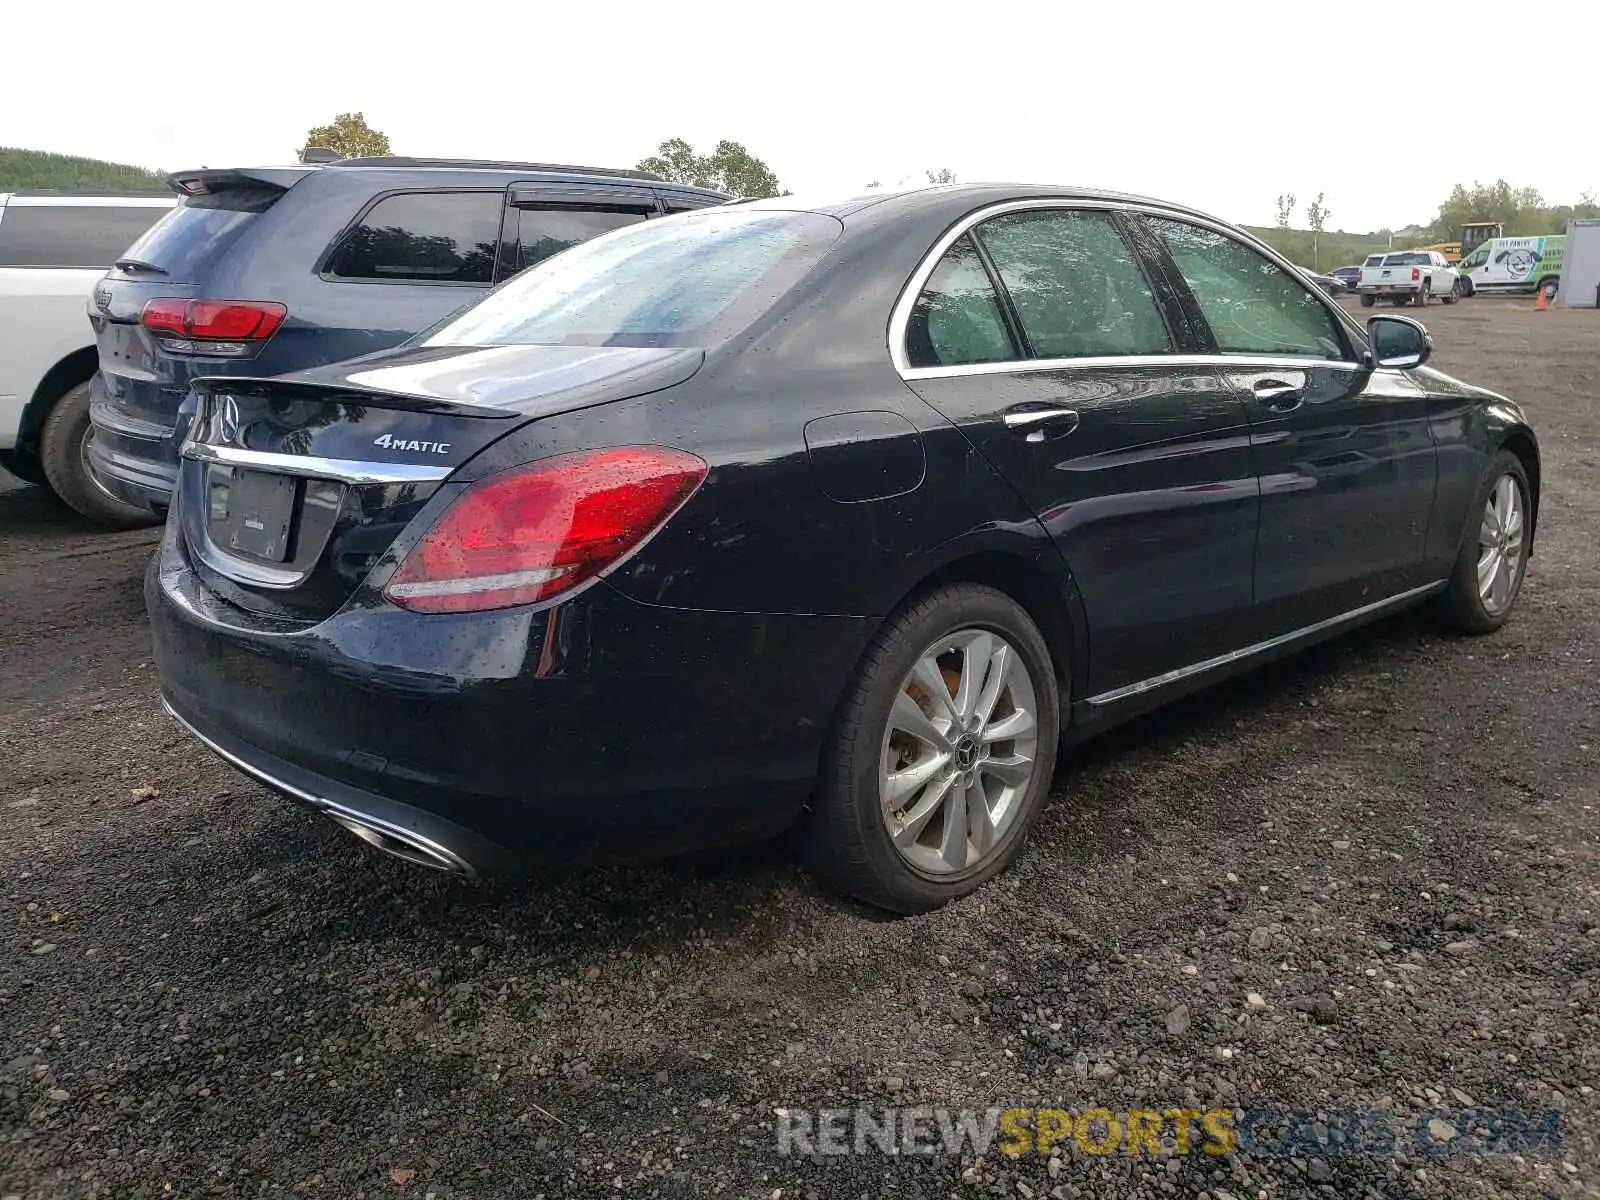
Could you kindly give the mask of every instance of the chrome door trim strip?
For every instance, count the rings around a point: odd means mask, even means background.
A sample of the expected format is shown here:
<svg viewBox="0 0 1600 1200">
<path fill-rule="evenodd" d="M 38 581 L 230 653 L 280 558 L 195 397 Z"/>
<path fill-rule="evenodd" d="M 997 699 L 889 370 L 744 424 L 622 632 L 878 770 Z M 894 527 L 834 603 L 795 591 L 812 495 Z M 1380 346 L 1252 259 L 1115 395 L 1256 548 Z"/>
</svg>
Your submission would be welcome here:
<svg viewBox="0 0 1600 1200">
<path fill-rule="evenodd" d="M 1170 354 L 1165 355 L 1093 356 L 1051 359 L 1027 359 L 947 366 L 907 367 L 899 371 L 905 380 L 943 378 L 991 374 L 1020 374 L 1036 372 L 1109 368 L 1142 369 L 1158 368 L 1287 369 L 1336 368 L 1350 370 L 1367 370 L 1352 360 L 1289 356 L 1212 355 Z M 1402 374 L 1385 369 L 1385 374 Z"/>
<path fill-rule="evenodd" d="M 1167 365 L 1203 358 L 1209 363 L 1225 356 L 1141 356 L 1052 360 L 1022 360 L 999 364 L 974 364 L 955 367 L 910 367 L 903 349 L 911 312 L 928 279 L 950 246 L 982 221 L 1011 212 L 1055 209 L 1133 212 L 1191 224 L 1219 233 L 1260 253 L 1294 277 L 1348 329 L 1343 314 L 1298 267 L 1249 234 L 1208 217 L 1147 201 L 1059 196 L 1044 196 L 995 203 L 965 215 L 943 234 L 918 264 L 892 310 L 888 331 L 888 349 L 893 366 L 905 379 L 941 377 L 945 375 L 990 373 L 1008 370 L 1056 370 L 1079 365 L 1128 365 L 1139 360 Z M 1306 359 L 1245 359 L 1247 363 L 1264 362 L 1270 365 L 1293 362 L 1359 367 L 1353 360 Z"/>
<path fill-rule="evenodd" d="M 181 448 L 183 457 L 197 461 L 273 472 L 286 475 L 334 480 L 350 484 L 399 484 L 443 481 L 456 469 L 454 465 L 414 464 L 326 458 L 313 456 L 293 455 L 228 446 L 221 446 L 190 440 Z"/>
<path fill-rule="evenodd" d="M 1448 580 L 1420 586 L 1288 633 L 1178 669 L 1087 698 L 1087 704 L 1098 707 L 1115 703 L 1287 645 L 1296 641 L 1405 603 L 1446 587 Z"/>
</svg>

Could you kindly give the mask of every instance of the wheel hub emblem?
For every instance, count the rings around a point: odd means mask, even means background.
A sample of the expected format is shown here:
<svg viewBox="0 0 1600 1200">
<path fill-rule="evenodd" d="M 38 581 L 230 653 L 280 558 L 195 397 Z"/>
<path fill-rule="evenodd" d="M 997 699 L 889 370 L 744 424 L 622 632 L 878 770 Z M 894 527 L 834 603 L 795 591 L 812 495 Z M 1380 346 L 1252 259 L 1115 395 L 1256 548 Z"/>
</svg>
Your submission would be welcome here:
<svg viewBox="0 0 1600 1200">
<path fill-rule="evenodd" d="M 965 770 L 971 767 L 976 760 L 978 751 L 977 741 L 971 734 L 964 735 L 956 742 L 955 749 L 956 762 L 960 769 Z"/>
</svg>

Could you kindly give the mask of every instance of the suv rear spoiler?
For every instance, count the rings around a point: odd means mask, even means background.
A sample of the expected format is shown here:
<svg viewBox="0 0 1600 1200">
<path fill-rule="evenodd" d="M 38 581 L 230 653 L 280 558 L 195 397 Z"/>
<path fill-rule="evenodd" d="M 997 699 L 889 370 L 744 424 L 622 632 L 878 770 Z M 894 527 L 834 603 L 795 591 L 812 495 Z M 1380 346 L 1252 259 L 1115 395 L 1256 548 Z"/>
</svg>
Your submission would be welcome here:
<svg viewBox="0 0 1600 1200">
<path fill-rule="evenodd" d="M 174 173 L 167 177 L 168 186 L 181 196 L 199 196 L 234 190 L 265 187 L 282 191 L 288 189 L 316 168 L 309 166 L 277 167 L 238 169 L 203 169 Z"/>
</svg>

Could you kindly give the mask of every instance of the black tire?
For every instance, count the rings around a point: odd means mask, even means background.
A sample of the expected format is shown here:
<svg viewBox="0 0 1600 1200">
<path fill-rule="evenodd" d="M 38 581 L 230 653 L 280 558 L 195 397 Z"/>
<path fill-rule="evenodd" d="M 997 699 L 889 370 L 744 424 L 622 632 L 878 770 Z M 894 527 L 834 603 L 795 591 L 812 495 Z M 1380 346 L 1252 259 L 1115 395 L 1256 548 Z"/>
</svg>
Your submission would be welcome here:
<svg viewBox="0 0 1600 1200">
<path fill-rule="evenodd" d="M 1456 562 L 1439 605 L 1440 615 L 1448 628 L 1463 634 L 1484 634 L 1500 628 L 1510 618 L 1526 574 L 1527 546 L 1533 527 L 1530 491 L 1526 472 L 1520 460 L 1511 452 L 1502 450 L 1494 458 L 1475 496 Z M 1480 594 L 1477 576 L 1483 515 L 1491 493 L 1501 479 L 1508 476 L 1514 480 L 1523 504 L 1522 548 L 1519 565 L 1509 598 L 1498 613 L 1489 612 Z"/>
<path fill-rule="evenodd" d="M 40 458 L 48 485 L 61 500 L 81 515 L 107 528 L 124 529 L 156 524 L 160 520 L 148 510 L 126 504 L 108 494 L 91 476 L 85 454 L 87 440 L 92 432 L 89 417 L 89 383 L 84 383 L 64 394 L 47 415 L 41 431 Z"/>
<path fill-rule="evenodd" d="M 1471 298 L 1475 293 L 1475 286 L 1469 277 L 1462 277 L 1459 281 L 1462 291 L 1461 293 L 1464 298 Z"/>
<path fill-rule="evenodd" d="M 1448 305 L 1454 304 L 1461 294 L 1461 281 L 1458 279 L 1452 286 L 1450 292 L 1441 295 L 1440 299 L 1443 304 Z"/>
<path fill-rule="evenodd" d="M 1417 307 L 1426 307 L 1431 293 L 1431 282 L 1425 279 L 1421 285 L 1414 298 L 1414 302 Z"/>
<path fill-rule="evenodd" d="M 1540 284 L 1540 288 L 1544 293 L 1547 302 L 1554 302 L 1559 289 L 1559 278 L 1552 277 L 1546 279 Z"/>
<path fill-rule="evenodd" d="M 1361 294 L 1360 299 L 1361 306 L 1365 308 L 1370 308 L 1376 305 L 1376 297 L 1371 294 Z"/>
<path fill-rule="evenodd" d="M 1001 592 L 976 584 L 962 583 L 943 586 L 915 600 L 890 618 L 874 639 L 830 729 L 815 797 L 799 831 L 800 857 L 819 880 L 835 890 L 898 914 L 927 912 L 975 890 L 1013 862 L 1048 795 L 1059 741 L 1059 684 L 1050 651 L 1036 624 L 1020 606 Z M 1020 798 L 1017 814 L 985 859 L 963 872 L 931 876 L 907 862 L 893 844 L 880 807 L 879 774 L 892 706 L 905 679 L 920 656 L 940 638 L 971 627 L 1001 634 L 1019 653 L 1036 701 L 1034 772 Z"/>
</svg>

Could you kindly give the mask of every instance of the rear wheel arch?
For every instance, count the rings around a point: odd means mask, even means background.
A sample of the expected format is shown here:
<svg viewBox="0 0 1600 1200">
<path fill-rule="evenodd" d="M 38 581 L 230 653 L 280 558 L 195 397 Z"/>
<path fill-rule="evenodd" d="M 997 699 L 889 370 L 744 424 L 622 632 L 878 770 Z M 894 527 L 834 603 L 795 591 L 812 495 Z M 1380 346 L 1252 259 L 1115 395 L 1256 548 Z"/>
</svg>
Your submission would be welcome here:
<svg viewBox="0 0 1600 1200">
<path fill-rule="evenodd" d="M 1064 567 L 1059 577 L 1040 564 L 1033 555 L 1009 550 L 981 549 L 955 557 L 915 581 L 894 604 L 884 623 L 926 594 L 942 586 L 962 582 L 980 584 L 1002 593 L 1022 607 L 1040 630 L 1051 653 L 1062 700 L 1064 730 L 1071 697 L 1080 693 L 1086 682 L 1085 670 L 1088 658 L 1088 631 L 1080 600 Z"/>
<path fill-rule="evenodd" d="M 40 438 L 45 422 L 54 406 L 69 392 L 92 379 L 98 365 L 98 352 L 93 345 L 77 349 L 62 358 L 45 373 L 22 412 L 16 445 L 18 454 L 36 465 L 39 461 Z"/>
</svg>

